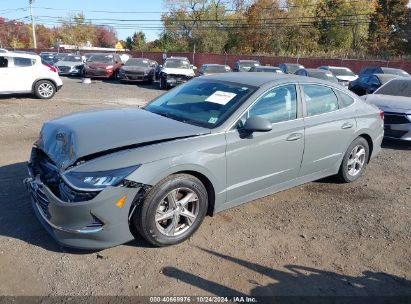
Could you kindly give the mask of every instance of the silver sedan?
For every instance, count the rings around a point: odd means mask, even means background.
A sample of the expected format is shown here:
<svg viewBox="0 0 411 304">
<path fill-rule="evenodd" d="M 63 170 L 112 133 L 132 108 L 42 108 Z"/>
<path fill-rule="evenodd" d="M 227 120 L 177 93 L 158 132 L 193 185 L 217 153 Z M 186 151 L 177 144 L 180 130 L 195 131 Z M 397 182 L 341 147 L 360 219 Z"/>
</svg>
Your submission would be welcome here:
<svg viewBox="0 0 411 304">
<path fill-rule="evenodd" d="M 383 136 L 383 115 L 377 107 L 368 104 L 338 84 L 308 77 L 263 73 L 227 73 L 194 79 L 157 98 L 141 109 L 116 109 L 72 114 L 45 123 L 33 148 L 29 164 L 30 176 L 26 181 L 37 216 L 47 230 L 57 241 L 66 246 L 92 249 L 110 247 L 132 240 L 137 232 L 149 242 L 158 246 L 172 245 L 184 241 L 194 233 L 206 216 L 286 189 L 336 174 L 342 182 L 353 182 L 362 175 L 368 162 L 378 154 Z"/>
</svg>

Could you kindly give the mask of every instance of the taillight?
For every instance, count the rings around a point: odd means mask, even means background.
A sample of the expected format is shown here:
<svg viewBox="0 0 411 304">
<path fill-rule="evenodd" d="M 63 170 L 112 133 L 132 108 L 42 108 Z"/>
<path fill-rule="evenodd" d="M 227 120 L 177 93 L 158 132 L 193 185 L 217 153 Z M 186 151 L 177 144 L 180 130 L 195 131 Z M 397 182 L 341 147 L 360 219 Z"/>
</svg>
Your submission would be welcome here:
<svg viewBox="0 0 411 304">
<path fill-rule="evenodd" d="M 384 111 L 380 110 L 380 117 L 383 121 L 384 119 Z"/>
<path fill-rule="evenodd" d="M 57 72 L 57 69 L 49 64 L 48 63 L 44 63 L 42 64 L 48 68 L 53 72 Z"/>
</svg>

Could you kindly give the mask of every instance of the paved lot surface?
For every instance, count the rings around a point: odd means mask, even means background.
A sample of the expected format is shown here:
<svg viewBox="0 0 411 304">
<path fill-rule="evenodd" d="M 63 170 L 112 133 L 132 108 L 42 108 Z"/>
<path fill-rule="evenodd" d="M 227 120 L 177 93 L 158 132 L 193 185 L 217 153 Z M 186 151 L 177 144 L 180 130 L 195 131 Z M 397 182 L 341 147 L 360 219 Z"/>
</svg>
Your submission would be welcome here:
<svg viewBox="0 0 411 304">
<path fill-rule="evenodd" d="M 29 96 L 1 96 L 0 102 L 0 295 L 228 295 L 241 293 L 256 295 L 411 295 L 411 146 L 388 142 L 379 157 L 368 166 L 366 173 L 359 181 L 351 184 L 339 184 L 327 179 L 312 183 L 273 195 L 221 213 L 212 218 L 207 218 L 193 238 L 183 244 L 166 248 L 153 248 L 140 239 L 121 246 L 97 252 L 74 251 L 58 246 L 39 224 L 30 206 L 29 198 L 21 182 L 26 175 L 26 160 L 43 122 L 60 115 L 90 109 L 141 105 L 161 93 L 156 86 L 126 85 L 100 81 L 85 86 L 77 79 L 64 78 L 64 88 L 50 101 L 35 100 Z"/>
</svg>

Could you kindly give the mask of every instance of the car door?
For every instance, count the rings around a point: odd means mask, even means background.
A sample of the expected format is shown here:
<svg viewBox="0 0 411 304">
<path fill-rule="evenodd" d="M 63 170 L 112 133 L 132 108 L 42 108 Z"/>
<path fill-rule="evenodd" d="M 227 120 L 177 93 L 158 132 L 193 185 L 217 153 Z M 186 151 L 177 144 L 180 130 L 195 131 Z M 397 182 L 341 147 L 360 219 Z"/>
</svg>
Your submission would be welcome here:
<svg viewBox="0 0 411 304">
<path fill-rule="evenodd" d="M 335 91 L 330 87 L 318 84 L 301 84 L 301 88 L 304 105 L 305 143 L 304 153 L 301 170 L 301 176 L 305 176 L 323 171 L 332 170 L 339 166 L 341 159 L 352 139 L 355 133 L 356 125 L 355 114 L 351 108 L 339 104 L 339 100 Z"/>
<path fill-rule="evenodd" d="M 11 90 L 11 84 L 9 76 L 9 72 L 10 60 L 8 56 L 3 55 L 1 56 L 0 57 L 0 93 L 5 92 L 10 92 Z"/>
<path fill-rule="evenodd" d="M 298 177 L 304 146 L 304 125 L 298 100 L 296 85 L 285 85 L 267 90 L 243 115 L 235 127 L 226 133 L 227 147 L 226 151 L 227 169 L 227 202 L 239 200 L 260 190 L 266 189 Z M 241 128 L 247 118 L 253 116 L 260 116 L 269 120 L 272 124 L 272 130 L 268 132 L 255 132 L 248 136 L 243 135 Z"/>
<path fill-rule="evenodd" d="M 40 76 L 35 73 L 33 66 L 35 62 L 35 59 L 20 57 L 13 57 L 12 65 L 9 70 L 9 78 L 12 83 L 11 87 L 14 92 L 28 92 L 32 91 L 32 86 L 36 78 Z"/>
</svg>

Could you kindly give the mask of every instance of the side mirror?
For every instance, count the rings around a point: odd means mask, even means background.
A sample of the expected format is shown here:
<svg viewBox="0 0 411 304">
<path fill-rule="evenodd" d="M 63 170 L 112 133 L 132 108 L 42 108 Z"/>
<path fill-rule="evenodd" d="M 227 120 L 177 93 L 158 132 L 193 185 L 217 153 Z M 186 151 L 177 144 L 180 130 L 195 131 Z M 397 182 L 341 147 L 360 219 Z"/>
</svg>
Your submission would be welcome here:
<svg viewBox="0 0 411 304">
<path fill-rule="evenodd" d="M 243 128 L 242 129 L 250 133 L 257 132 L 267 132 L 272 130 L 272 126 L 271 122 L 266 119 L 259 116 L 250 116 L 246 121 Z"/>
</svg>

